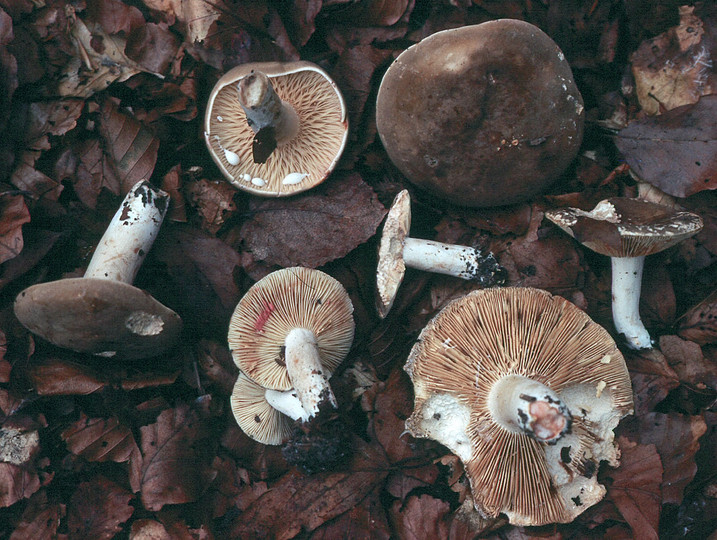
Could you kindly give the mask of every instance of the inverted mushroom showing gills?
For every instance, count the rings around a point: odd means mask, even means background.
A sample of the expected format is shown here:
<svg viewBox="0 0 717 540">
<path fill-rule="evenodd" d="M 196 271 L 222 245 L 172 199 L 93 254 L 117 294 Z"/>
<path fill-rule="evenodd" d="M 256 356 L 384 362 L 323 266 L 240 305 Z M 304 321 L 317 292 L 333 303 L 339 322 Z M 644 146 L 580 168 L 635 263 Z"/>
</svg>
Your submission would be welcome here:
<svg viewBox="0 0 717 540">
<path fill-rule="evenodd" d="M 204 137 L 211 156 L 228 181 L 238 188 L 257 195 L 272 196 L 288 196 L 304 191 L 322 182 L 334 168 L 344 149 L 348 134 L 347 112 L 343 98 L 338 88 L 325 71 L 312 63 L 301 61 L 288 63 L 270 62 L 242 64 L 232 69 L 219 79 L 209 97 L 204 126 Z"/>
<path fill-rule="evenodd" d="M 377 311 L 382 318 L 386 317 L 391 308 L 407 267 L 476 281 L 485 287 L 502 284 L 505 279 L 505 271 L 498 263 L 492 253 L 484 254 L 478 249 L 466 246 L 448 244 L 434 241 L 408 237 L 411 221 L 410 196 L 408 190 L 403 190 L 396 196 L 385 221 L 379 248 L 377 271 Z"/>
<path fill-rule="evenodd" d="M 475 207 L 506 205 L 524 201 L 548 188 L 574 159 L 582 141 L 584 115 L 582 98 L 574 82 L 570 66 L 558 46 L 540 29 L 524 21 L 503 19 L 438 32 L 407 49 L 390 66 L 381 82 L 377 98 L 376 123 L 381 140 L 391 160 L 411 182 L 454 204 Z"/>
<path fill-rule="evenodd" d="M 612 273 L 612 313 L 616 331 L 625 337 L 627 345 L 633 349 L 652 348 L 651 338 L 640 317 L 639 306 L 644 260 L 646 256 L 662 251 L 699 232 L 703 226 L 702 219 L 694 213 L 676 210 L 672 207 L 636 199 L 615 197 L 601 201 L 589 212 L 574 208 L 557 209 L 546 212 L 545 217 L 593 251 L 611 257 Z"/>
<path fill-rule="evenodd" d="M 19 321 L 32 332 L 55 345 L 79 352 L 120 359 L 137 359 L 162 354 L 176 343 L 181 331 L 181 319 L 175 312 L 161 304 L 146 292 L 131 285 L 157 235 L 168 206 L 168 194 L 154 188 L 145 180 L 135 185 L 127 194 L 121 206 L 114 216 L 98 245 L 83 277 L 65 279 L 31 286 L 20 293 L 14 302 L 14 312 Z"/>
<path fill-rule="evenodd" d="M 618 457 L 613 431 L 622 417 L 633 412 L 631 382 L 621 353 L 608 333 L 574 305 L 562 298 L 537 289 L 508 287 L 475 291 L 450 303 L 424 328 L 404 367 L 414 384 L 415 400 L 414 411 L 405 424 L 414 436 L 431 438 L 445 445 L 463 461 L 476 509 L 485 519 L 504 513 L 513 524 L 526 526 L 569 522 L 604 496 L 606 489 L 597 482 L 596 473 L 601 460 L 617 467 Z"/>
</svg>

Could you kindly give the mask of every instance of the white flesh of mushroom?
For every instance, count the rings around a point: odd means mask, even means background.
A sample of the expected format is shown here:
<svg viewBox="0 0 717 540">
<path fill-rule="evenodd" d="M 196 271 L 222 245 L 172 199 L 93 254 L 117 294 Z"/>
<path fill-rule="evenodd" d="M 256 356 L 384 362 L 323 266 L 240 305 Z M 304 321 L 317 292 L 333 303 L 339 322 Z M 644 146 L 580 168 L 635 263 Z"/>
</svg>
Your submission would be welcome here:
<svg viewBox="0 0 717 540">
<path fill-rule="evenodd" d="M 639 306 L 641 290 L 641 283 L 645 256 L 636 257 L 612 257 L 612 312 L 614 322 L 617 332 L 624 335 L 628 346 L 633 349 L 643 349 L 652 347 L 650 335 L 642 323 L 639 312 Z"/>
<path fill-rule="evenodd" d="M 282 391 L 266 389 L 265 394 L 265 398 L 268 404 L 278 411 L 296 421 L 300 419 L 305 422 L 309 420 L 311 415 L 304 409 L 295 390 Z"/>
<path fill-rule="evenodd" d="M 123 202 L 109 224 L 94 253 L 83 277 L 113 280 L 131 284 L 156 238 L 168 207 L 167 193 L 154 189 L 147 181 L 141 181 L 128 192 Z"/>
<path fill-rule="evenodd" d="M 321 405 L 328 401 L 334 408 L 339 407 L 329 384 L 327 373 L 322 364 L 315 335 L 312 331 L 302 328 L 295 328 L 289 332 L 285 339 L 285 362 L 289 378 L 305 411 L 312 417 L 318 413 Z"/>
</svg>

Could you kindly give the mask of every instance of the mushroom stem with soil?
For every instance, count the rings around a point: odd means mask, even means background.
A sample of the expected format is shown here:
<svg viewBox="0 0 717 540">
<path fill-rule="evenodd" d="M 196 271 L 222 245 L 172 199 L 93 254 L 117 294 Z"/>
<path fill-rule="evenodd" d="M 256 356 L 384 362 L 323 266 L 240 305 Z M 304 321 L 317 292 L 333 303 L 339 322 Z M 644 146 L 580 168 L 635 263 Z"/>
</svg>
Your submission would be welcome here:
<svg viewBox="0 0 717 540">
<path fill-rule="evenodd" d="M 237 85 L 237 93 L 240 104 L 246 115 L 247 123 L 256 134 L 263 129 L 269 128 L 273 130 L 273 135 L 277 143 L 290 139 L 298 132 L 299 120 L 293 107 L 278 96 L 273 87 L 268 76 L 260 71 L 254 70 L 248 75 L 241 79 Z"/>
<path fill-rule="evenodd" d="M 614 325 L 618 333 L 624 335 L 628 345 L 634 349 L 652 348 L 651 338 L 640 317 L 639 310 L 642 278 L 645 256 L 637 257 L 611 257 L 612 279 L 612 312 Z"/>
</svg>

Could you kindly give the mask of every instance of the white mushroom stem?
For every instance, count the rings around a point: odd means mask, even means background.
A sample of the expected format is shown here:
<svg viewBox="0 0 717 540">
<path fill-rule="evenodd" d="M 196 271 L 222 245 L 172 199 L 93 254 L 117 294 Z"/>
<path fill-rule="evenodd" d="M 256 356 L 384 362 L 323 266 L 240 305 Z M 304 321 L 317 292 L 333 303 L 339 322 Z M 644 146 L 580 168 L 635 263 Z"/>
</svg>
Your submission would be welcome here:
<svg viewBox="0 0 717 540">
<path fill-rule="evenodd" d="M 253 70 L 249 75 L 242 78 L 237 85 L 237 91 L 240 104 L 246 115 L 248 124 L 255 133 L 265 128 L 270 127 L 274 129 L 274 137 L 278 144 L 291 138 L 297 133 L 299 124 L 298 117 L 293 107 L 278 96 L 273 87 L 268 76 L 261 72 Z"/>
<path fill-rule="evenodd" d="M 83 277 L 113 280 L 131 284 L 156 238 L 168 207 L 168 196 L 165 192 L 155 189 L 146 181 L 140 181 L 129 191 L 120 207 L 112 219 L 100 241 Z"/>
<path fill-rule="evenodd" d="M 311 415 L 304 409 L 295 390 L 282 391 L 266 389 L 265 394 L 265 398 L 268 404 L 278 411 L 294 420 L 308 421 Z"/>
<path fill-rule="evenodd" d="M 628 346 L 633 349 L 643 349 L 652 347 L 650 335 L 642 323 L 639 312 L 639 306 L 641 290 L 641 285 L 645 256 L 636 257 L 612 257 L 612 312 L 614 322 L 617 332 L 624 335 Z"/>
<path fill-rule="evenodd" d="M 319 412 L 321 406 L 328 402 L 335 408 L 339 407 L 329 384 L 327 374 L 322 364 L 315 335 L 311 330 L 300 328 L 292 329 L 285 339 L 285 361 L 289 378 L 303 407 L 311 418 Z"/>
<path fill-rule="evenodd" d="M 529 378 L 517 375 L 510 375 L 502 378 L 495 383 L 491 389 L 488 398 L 488 407 L 495 421 L 506 429 L 516 432 L 521 431 L 528 434 L 537 440 L 550 443 L 556 441 L 569 431 L 572 418 L 566 406 L 553 390 L 539 382 Z"/>
<path fill-rule="evenodd" d="M 403 256 L 404 264 L 408 267 L 430 272 L 440 273 L 465 279 L 477 279 L 480 275 L 479 270 L 485 258 L 479 250 L 469 247 L 407 237 L 404 241 Z"/>
</svg>

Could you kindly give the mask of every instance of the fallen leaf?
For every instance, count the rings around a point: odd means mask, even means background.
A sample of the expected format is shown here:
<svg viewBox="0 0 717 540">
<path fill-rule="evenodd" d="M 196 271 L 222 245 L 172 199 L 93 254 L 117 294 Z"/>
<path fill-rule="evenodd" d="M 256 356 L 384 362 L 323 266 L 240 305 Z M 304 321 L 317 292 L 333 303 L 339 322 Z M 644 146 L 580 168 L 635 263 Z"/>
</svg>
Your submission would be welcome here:
<svg viewBox="0 0 717 540">
<path fill-rule="evenodd" d="M 57 532 L 60 524 L 60 520 L 65 516 L 65 505 L 56 502 L 52 503 L 48 503 L 46 490 L 41 490 L 31 497 L 27 505 L 22 514 L 20 522 L 15 528 L 8 540 L 24 540 L 28 539 L 39 540 L 52 540 L 58 538 Z"/>
<path fill-rule="evenodd" d="M 717 290 L 702 301 L 688 310 L 678 321 L 678 335 L 683 338 L 694 342 L 701 345 L 717 343 Z"/>
<path fill-rule="evenodd" d="M 22 225 L 30 221 L 30 213 L 26 205 L 22 195 L 13 195 L 6 193 L 0 195 L 0 264 L 16 257 L 22 251 L 24 244 L 22 232 Z"/>
<path fill-rule="evenodd" d="M 99 132 L 104 141 L 104 149 L 111 158 L 114 169 L 120 182 L 120 193 L 114 194 L 123 195 L 140 180 L 149 180 L 155 167 L 160 140 L 139 122 L 130 116 L 119 111 L 112 99 L 105 99 L 100 109 L 99 120 Z"/>
<path fill-rule="evenodd" d="M 88 461 L 104 462 L 109 461 L 120 463 L 128 461 L 133 453 L 140 452 L 129 426 L 120 423 L 118 417 L 102 418 L 89 418 L 81 412 L 80 419 L 61 432 L 61 436 L 67 445 L 68 449 L 74 454 L 82 457 Z"/>
<path fill-rule="evenodd" d="M 41 155 L 41 151 L 31 150 L 23 152 L 10 178 L 10 182 L 19 190 L 23 192 L 32 199 L 39 200 L 45 198 L 56 202 L 64 188 L 61 184 L 35 168 L 35 164 Z"/>
<path fill-rule="evenodd" d="M 608 490 L 608 498 L 612 500 L 632 529 L 634 538 L 644 540 L 652 539 L 657 540 L 661 505 L 660 485 L 662 480 L 662 467 L 660 459 L 654 444 L 639 444 L 631 441 L 625 437 L 619 437 L 618 442 L 621 454 L 619 467 L 608 472 L 613 481 Z"/>
<path fill-rule="evenodd" d="M 35 267 L 48 253 L 60 237 L 61 233 L 38 229 L 30 227 L 23 231 L 23 237 L 24 243 L 23 248 L 19 255 L 1 265 L 0 268 L 0 291 L 8 285 L 21 276 Z"/>
<path fill-rule="evenodd" d="M 717 95 L 709 95 L 701 98 L 696 104 L 677 107 L 660 115 L 632 121 L 626 128 L 619 131 L 615 138 L 615 144 L 632 170 L 636 173 L 639 178 L 653 185 L 668 194 L 677 197 L 687 197 L 704 190 L 717 188 L 717 125 L 709 120 L 717 115 Z"/>
<path fill-rule="evenodd" d="M 222 181 L 209 181 L 204 179 L 188 184 L 185 189 L 189 200 L 196 209 L 201 220 L 201 227 L 212 234 L 216 234 L 226 221 L 236 210 L 234 199 L 237 193 L 236 189 L 226 182 Z"/>
<path fill-rule="evenodd" d="M 403 504 L 399 501 L 394 501 L 390 511 L 391 520 L 399 538 L 406 540 L 422 540 L 428 538 L 448 538 L 449 522 L 448 517 L 450 510 L 449 503 L 429 495 L 425 494 L 418 496 L 412 496 Z"/>
<path fill-rule="evenodd" d="M 162 74 L 166 73 L 178 50 L 179 46 L 177 38 L 162 24 L 146 23 L 131 31 L 128 35 L 125 50 L 126 55 L 148 72 Z"/>
<path fill-rule="evenodd" d="M 41 361 L 33 361 L 28 370 L 28 375 L 38 395 L 50 396 L 55 395 L 84 395 L 92 393 L 107 385 L 107 380 L 89 366 L 79 364 L 54 357 L 46 357 Z"/>
<path fill-rule="evenodd" d="M 670 365 L 678 375 L 681 382 L 686 383 L 702 391 L 707 387 L 717 391 L 717 366 L 705 358 L 699 345 L 692 341 L 684 340 L 674 335 L 664 335 L 659 338 L 659 346 Z"/>
<path fill-rule="evenodd" d="M 653 411 L 655 407 L 665 399 L 671 390 L 679 386 L 679 380 L 677 374 L 668 364 L 664 355 L 658 349 L 648 349 L 639 351 L 627 351 L 624 356 L 631 378 L 635 403 L 635 416 L 642 416 Z"/>
<path fill-rule="evenodd" d="M 51 147 L 48 135 L 59 136 L 63 135 L 77 126 L 77 120 L 82 112 L 84 101 L 72 99 L 43 102 L 35 102 L 30 104 L 29 111 L 29 120 L 24 135 L 27 148 L 33 150 L 49 150 Z"/>
<path fill-rule="evenodd" d="M 358 504 L 335 519 L 326 523 L 313 531 L 309 540 L 332 540 L 340 538 L 351 539 L 364 538 L 374 540 L 388 540 L 393 537 L 387 519 L 380 497 L 381 493 L 379 489 L 376 489 Z"/>
<path fill-rule="evenodd" d="M 5 462 L 0 462 L 0 508 L 10 506 L 14 504 L 18 501 L 29 497 L 38 490 L 41 486 L 40 478 L 34 469 Z"/>
<path fill-rule="evenodd" d="M 129 519 L 135 510 L 128 502 L 133 498 L 132 494 L 115 483 L 102 476 L 97 476 L 91 480 L 78 485 L 69 502 L 67 524 L 70 537 L 79 540 L 109 540 L 121 531 L 120 525 Z"/>
<path fill-rule="evenodd" d="M 211 2 L 204 0 L 144 0 L 144 4 L 149 8 L 160 12 L 167 17 L 173 17 L 183 24 L 187 40 L 191 43 L 204 41 L 208 34 L 213 23 L 218 19 L 225 7 L 223 1 Z"/>
<path fill-rule="evenodd" d="M 659 35 L 642 42 L 630 58 L 636 94 L 643 111 L 651 115 L 680 106 L 697 102 L 701 96 L 714 93 L 717 88 L 717 76 L 713 69 L 713 59 L 717 54 L 717 42 L 714 34 L 715 30 L 701 20 L 695 13 L 695 6 L 679 6 L 680 24 Z"/>
<path fill-rule="evenodd" d="M 439 476 L 439 472 L 436 465 L 432 464 L 427 466 L 416 468 L 404 469 L 390 474 L 386 484 L 386 491 L 398 500 L 403 501 L 415 490 L 422 489 L 426 489 L 435 484 Z"/>
<path fill-rule="evenodd" d="M 288 199 L 261 199 L 255 198 L 250 201 L 250 212 L 254 216 L 243 224 L 240 234 L 244 238 L 243 249 L 251 252 L 255 259 L 284 267 L 299 266 L 315 268 L 335 259 L 342 257 L 374 235 L 377 228 L 387 211 L 379 202 L 373 190 L 361 179 L 360 175 L 355 173 L 344 176 L 333 176 L 321 185 L 306 194 Z"/>
<path fill-rule="evenodd" d="M 205 449 L 207 445 L 208 427 L 187 405 L 181 405 L 175 408 L 164 411 L 158 416 L 157 423 L 141 427 L 141 447 L 143 458 L 141 477 L 141 499 L 146 509 L 158 510 L 167 504 L 178 504 L 195 501 L 204 491 L 215 475 L 208 462 Z"/>
</svg>

